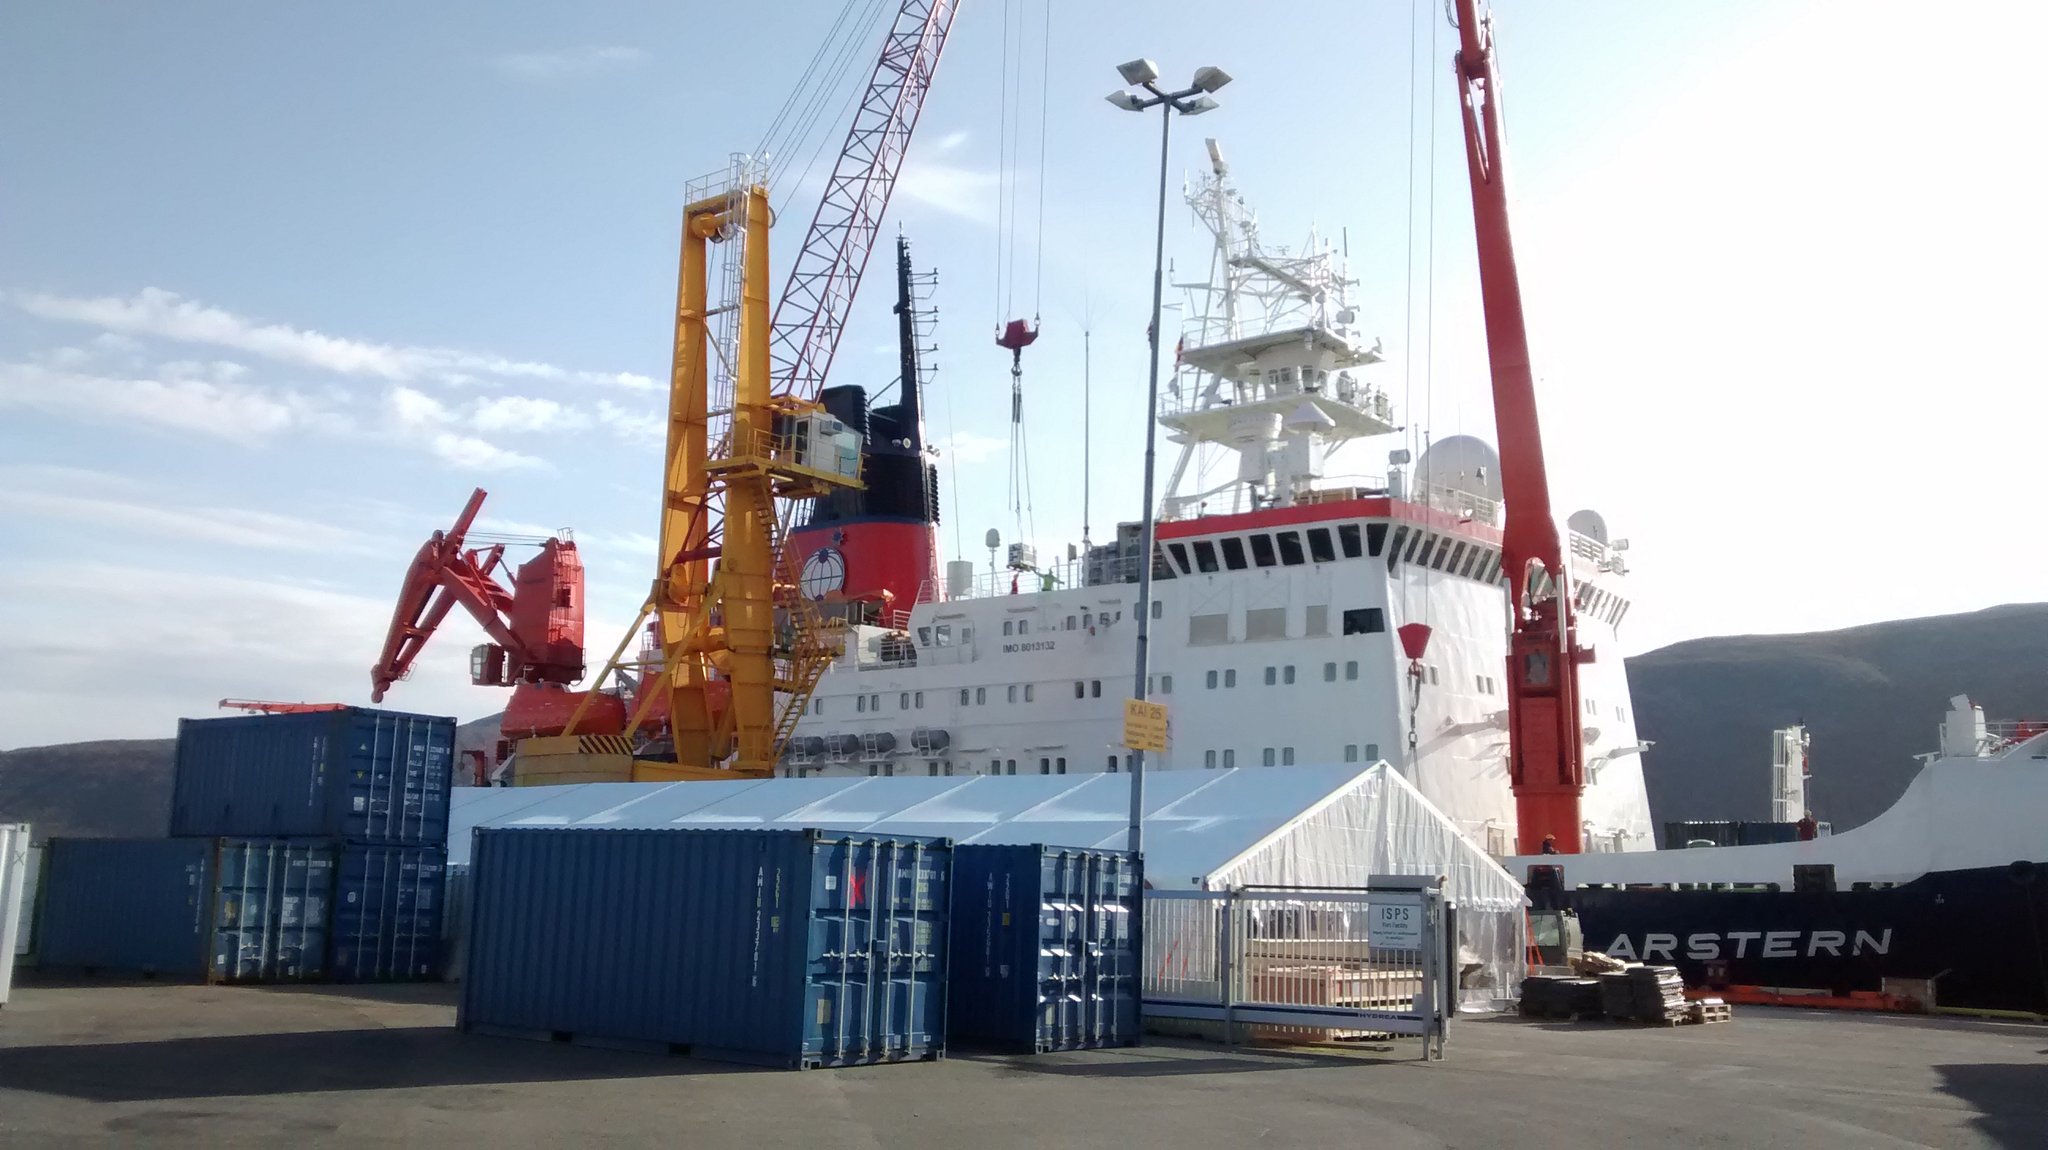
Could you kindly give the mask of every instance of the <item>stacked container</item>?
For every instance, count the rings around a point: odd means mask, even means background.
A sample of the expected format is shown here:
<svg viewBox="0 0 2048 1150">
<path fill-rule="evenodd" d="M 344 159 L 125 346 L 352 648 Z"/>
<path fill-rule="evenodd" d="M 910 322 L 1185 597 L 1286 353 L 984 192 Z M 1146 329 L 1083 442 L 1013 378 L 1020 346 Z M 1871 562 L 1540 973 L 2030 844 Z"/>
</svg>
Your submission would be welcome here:
<svg viewBox="0 0 2048 1150">
<path fill-rule="evenodd" d="M 180 721 L 169 840 L 58 840 L 50 851 L 43 918 L 50 942 L 41 956 L 48 965 L 208 977 L 225 982 L 299 980 L 388 981 L 437 978 L 455 723 L 453 719 L 356 708 L 320 712 Z"/>
<path fill-rule="evenodd" d="M 948 1033 L 950 1040 L 1024 1052 L 1135 1045 L 1140 1039 L 1140 944 L 1142 880 L 1140 865 L 1126 852 L 1049 847 L 959 845 L 953 855 L 951 962 L 948 983 Z"/>
<path fill-rule="evenodd" d="M 469 892 L 470 939 L 458 1023 L 466 1031 L 667 1050 L 709 1058 L 803 1068 L 938 1058 L 944 1050 L 948 890 L 952 849 L 949 839 L 855 836 L 831 831 L 550 828 L 478 829 Z"/>
</svg>

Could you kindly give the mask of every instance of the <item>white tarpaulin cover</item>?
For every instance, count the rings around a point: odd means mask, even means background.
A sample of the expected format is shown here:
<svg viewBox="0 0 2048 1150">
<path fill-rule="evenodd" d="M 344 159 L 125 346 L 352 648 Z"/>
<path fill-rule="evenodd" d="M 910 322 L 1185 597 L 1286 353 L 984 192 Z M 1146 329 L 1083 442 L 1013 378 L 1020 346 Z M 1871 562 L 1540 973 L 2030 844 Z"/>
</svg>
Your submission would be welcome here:
<svg viewBox="0 0 2048 1150">
<path fill-rule="evenodd" d="M 1383 763 L 1149 772 L 1146 776 L 1145 866 L 1148 883 L 1159 889 L 1245 885 L 1364 886 L 1372 874 L 1442 875 L 1447 897 L 1458 905 L 1465 961 L 1485 968 L 1466 983 L 1484 982 L 1488 997 L 1507 997 L 1519 975 L 1526 901 L 1521 887 L 1403 777 Z M 448 863 L 468 865 L 472 830 L 479 826 L 816 828 L 866 833 L 946 836 L 960 842 L 1122 849 L 1126 842 L 1130 777 L 1119 773 L 1066 776 L 882 777 L 782 779 L 455 790 Z"/>
</svg>

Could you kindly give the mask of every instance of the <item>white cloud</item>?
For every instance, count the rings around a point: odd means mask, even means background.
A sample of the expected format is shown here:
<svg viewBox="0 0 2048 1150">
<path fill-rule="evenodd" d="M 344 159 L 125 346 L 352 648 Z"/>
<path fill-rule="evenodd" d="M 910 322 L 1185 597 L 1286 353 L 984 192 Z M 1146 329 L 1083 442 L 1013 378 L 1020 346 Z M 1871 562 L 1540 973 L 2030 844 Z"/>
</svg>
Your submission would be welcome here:
<svg viewBox="0 0 2048 1150">
<path fill-rule="evenodd" d="M 433 454 L 442 461 L 456 468 L 471 470 L 504 470 L 547 466 L 540 459 L 496 446 L 480 438 L 449 432 L 438 432 L 427 441 Z"/>
<path fill-rule="evenodd" d="M 19 513 L 137 534 L 255 549 L 333 554 L 344 553 L 372 554 L 380 552 L 361 532 L 309 519 L 242 508 L 200 505 L 166 497 L 156 488 L 125 477 L 88 469 L 29 465 L 0 466 L 0 505 Z"/>
<path fill-rule="evenodd" d="M 391 389 L 388 398 L 394 420 L 401 430 L 418 431 L 446 425 L 453 421 L 454 415 L 447 406 L 433 397 L 411 388 L 401 386 Z"/>
<path fill-rule="evenodd" d="M 967 129 L 956 129 L 941 136 L 932 144 L 935 151 L 954 151 L 964 145 L 972 136 Z"/>
<path fill-rule="evenodd" d="M 599 422 L 630 442 L 664 442 L 666 437 L 666 420 L 664 414 L 645 411 L 636 411 L 603 399 L 597 402 L 596 413 Z"/>
<path fill-rule="evenodd" d="M 235 349 L 276 361 L 352 376 L 365 376 L 401 382 L 429 380 L 451 385 L 474 383 L 481 377 L 531 379 L 615 386 L 633 390 L 652 390 L 655 381 L 638 373 L 575 371 L 544 363 L 516 360 L 457 349 L 382 344 L 255 320 L 154 287 L 146 287 L 132 297 L 77 298 L 40 293 L 17 293 L 15 305 L 38 318 L 87 324 L 121 336 L 142 336 Z"/>
<path fill-rule="evenodd" d="M 191 378 L 123 378 L 56 369 L 34 364 L 0 364 L 0 407 L 18 407 L 89 422 L 130 421 L 236 441 L 265 439 L 295 427 L 332 427 L 343 418 L 296 393 L 275 391 L 234 383 Z"/>
<path fill-rule="evenodd" d="M 969 466 L 985 462 L 1008 451 L 1008 441 L 970 431 L 964 431 L 933 441 L 943 459 L 953 464 Z"/>
<path fill-rule="evenodd" d="M 520 396 L 504 396 L 478 401 L 470 419 L 478 430 L 486 432 L 546 432 L 579 429 L 590 426 L 590 418 L 582 412 L 549 399 Z"/>
<path fill-rule="evenodd" d="M 996 220 L 995 199 L 1001 178 L 995 172 L 913 158 L 905 159 L 895 189 L 897 195 L 977 223 L 992 224 Z"/>
<path fill-rule="evenodd" d="M 647 53 L 640 49 L 622 46 L 585 46 L 558 50 L 507 54 L 497 57 L 493 64 L 500 72 L 515 79 L 531 82 L 555 82 L 634 67 L 647 60 Z"/>
</svg>

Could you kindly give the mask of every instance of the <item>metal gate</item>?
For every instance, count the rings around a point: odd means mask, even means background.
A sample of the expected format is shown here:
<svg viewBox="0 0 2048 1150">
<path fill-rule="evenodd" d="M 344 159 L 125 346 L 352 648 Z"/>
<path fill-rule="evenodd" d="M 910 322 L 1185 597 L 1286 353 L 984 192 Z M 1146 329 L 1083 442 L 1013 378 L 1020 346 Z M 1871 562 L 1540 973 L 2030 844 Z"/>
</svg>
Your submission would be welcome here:
<svg viewBox="0 0 2048 1150">
<path fill-rule="evenodd" d="M 1245 886 L 1222 891 L 1147 891 L 1145 895 L 1143 1012 L 1147 1018 L 1219 1021 L 1232 1042 L 1248 1027 L 1252 1036 L 1309 1041 L 1385 1035 L 1422 1037 L 1424 1059 L 1440 1059 L 1455 1003 L 1446 975 L 1455 968 L 1447 949 L 1456 936 L 1451 912 L 1435 877 L 1374 876 L 1364 888 Z"/>
</svg>

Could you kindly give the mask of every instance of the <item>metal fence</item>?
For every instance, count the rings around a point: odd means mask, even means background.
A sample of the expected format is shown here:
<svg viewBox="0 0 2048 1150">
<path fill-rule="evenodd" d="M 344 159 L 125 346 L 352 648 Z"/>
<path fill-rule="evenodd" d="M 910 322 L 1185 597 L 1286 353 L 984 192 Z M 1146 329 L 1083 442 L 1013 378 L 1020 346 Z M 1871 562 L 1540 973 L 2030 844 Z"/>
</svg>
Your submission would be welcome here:
<svg viewBox="0 0 2048 1150">
<path fill-rule="evenodd" d="M 1449 984 L 1448 940 L 1456 938 L 1450 910 L 1435 879 L 1376 878 L 1365 888 L 1241 887 L 1223 891 L 1148 891 L 1145 898 L 1143 1011 L 1147 1018 L 1221 1022 L 1230 1041 L 1242 1036 L 1298 1041 L 1324 1041 L 1385 1036 L 1420 1037 L 1425 1059 L 1440 1059 L 1456 999 Z"/>
</svg>

